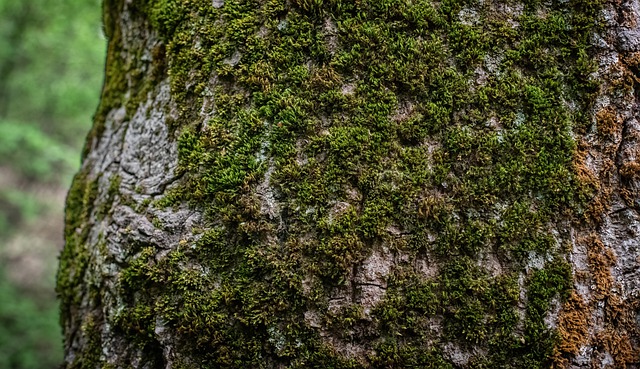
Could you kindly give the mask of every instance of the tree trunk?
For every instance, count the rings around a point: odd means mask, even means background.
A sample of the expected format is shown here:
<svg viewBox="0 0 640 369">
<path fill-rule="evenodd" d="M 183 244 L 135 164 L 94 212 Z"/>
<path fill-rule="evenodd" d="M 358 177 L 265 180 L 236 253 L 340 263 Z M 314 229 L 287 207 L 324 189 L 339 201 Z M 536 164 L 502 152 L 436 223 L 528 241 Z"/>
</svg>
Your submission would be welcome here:
<svg viewBox="0 0 640 369">
<path fill-rule="evenodd" d="M 640 9 L 637 1 L 571 0 L 536 1 L 472 0 L 104 0 L 105 29 L 109 42 L 104 91 L 81 166 L 67 198 L 65 248 L 61 256 L 57 290 L 61 299 L 67 368 L 572 368 L 639 367 L 640 240 L 638 83 L 640 76 Z"/>
</svg>

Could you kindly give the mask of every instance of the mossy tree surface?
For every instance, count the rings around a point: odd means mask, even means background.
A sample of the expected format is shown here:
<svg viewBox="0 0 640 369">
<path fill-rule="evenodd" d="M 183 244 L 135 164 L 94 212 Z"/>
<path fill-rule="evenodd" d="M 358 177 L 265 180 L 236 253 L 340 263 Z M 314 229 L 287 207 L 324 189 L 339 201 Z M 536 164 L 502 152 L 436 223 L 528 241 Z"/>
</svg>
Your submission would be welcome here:
<svg viewBox="0 0 640 369">
<path fill-rule="evenodd" d="M 583 153 L 598 147 L 591 138 L 602 132 L 603 96 L 626 96 L 636 87 L 631 76 L 617 84 L 603 81 L 603 51 L 593 42 L 623 20 L 606 18 L 612 6 L 601 0 L 538 1 L 398 0 L 151 0 L 131 2 L 104 1 L 109 53 L 102 101 L 86 149 L 84 163 L 68 198 L 66 243 L 58 279 L 66 338 L 66 367 L 279 368 L 534 368 L 591 365 L 635 365 L 638 335 L 630 318 L 637 306 L 630 294 L 618 294 L 610 272 L 616 262 L 615 251 L 598 234 L 608 222 L 600 215 L 611 207 L 618 182 L 605 186 Z M 615 297 L 619 308 L 603 329 L 586 326 L 600 305 L 613 306 Z M 628 165 L 626 194 L 628 204 L 634 204 L 635 167 Z M 585 265 L 579 259 L 581 245 L 589 245 Z M 593 282 L 597 292 L 583 291 L 582 285 Z M 616 340 L 606 329 L 616 328 Z"/>
</svg>

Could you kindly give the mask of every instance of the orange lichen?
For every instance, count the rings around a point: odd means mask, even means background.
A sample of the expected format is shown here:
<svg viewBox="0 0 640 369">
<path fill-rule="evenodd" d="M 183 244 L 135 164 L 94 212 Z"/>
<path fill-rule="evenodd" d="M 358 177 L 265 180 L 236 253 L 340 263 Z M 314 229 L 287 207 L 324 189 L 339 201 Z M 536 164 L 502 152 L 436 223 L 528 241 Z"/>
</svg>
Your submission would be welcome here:
<svg viewBox="0 0 640 369">
<path fill-rule="evenodd" d="M 604 348 L 614 359 L 618 368 L 626 368 L 628 364 L 635 362 L 635 358 L 637 354 L 636 350 L 633 349 L 629 335 L 625 332 L 619 332 L 618 330 L 609 327 L 604 331 L 599 334 L 596 338 L 596 342 Z"/>
<path fill-rule="evenodd" d="M 568 356 L 577 354 L 581 346 L 587 343 L 588 339 L 588 308 L 583 299 L 578 293 L 574 291 L 564 304 L 558 318 L 558 330 L 560 334 L 560 342 L 554 353 L 554 367 L 565 367 L 568 362 L 567 357 Z"/>
<path fill-rule="evenodd" d="M 608 106 L 601 110 L 596 113 L 596 120 L 598 133 L 601 138 L 605 139 L 621 131 L 622 127 L 622 123 L 620 118 L 618 117 L 614 108 L 610 106 Z"/>
<path fill-rule="evenodd" d="M 596 173 L 591 170 L 587 164 L 587 157 L 589 154 L 586 149 L 586 143 L 581 142 L 578 146 L 573 159 L 575 170 L 576 175 L 578 180 L 582 183 L 591 187 L 598 188 L 598 182 Z"/>
<path fill-rule="evenodd" d="M 587 255 L 588 259 L 588 263 L 591 270 L 595 289 L 594 292 L 594 298 L 597 300 L 602 300 L 608 295 L 613 285 L 613 280 L 610 269 L 614 264 L 616 259 L 611 249 L 607 248 L 597 236 L 593 235 L 586 240 L 588 244 L 588 251 Z"/>
<path fill-rule="evenodd" d="M 620 169 L 620 174 L 624 180 L 625 179 L 631 180 L 639 178 L 640 176 L 640 164 L 636 161 L 631 161 L 633 162 L 628 162 L 623 164 Z"/>
</svg>

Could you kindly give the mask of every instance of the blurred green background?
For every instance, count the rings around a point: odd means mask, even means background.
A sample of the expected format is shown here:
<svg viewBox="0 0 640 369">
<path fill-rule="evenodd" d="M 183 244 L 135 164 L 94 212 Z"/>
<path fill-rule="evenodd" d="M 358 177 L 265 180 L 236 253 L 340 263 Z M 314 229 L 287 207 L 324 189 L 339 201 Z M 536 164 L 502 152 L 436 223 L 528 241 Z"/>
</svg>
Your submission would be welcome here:
<svg viewBox="0 0 640 369">
<path fill-rule="evenodd" d="M 101 29 L 101 0 L 48 1 L 44 0 L 0 0 L 0 368 L 56 368 L 62 361 L 62 340 L 58 320 L 58 306 L 54 290 L 57 256 L 63 244 L 63 217 L 64 199 L 73 174 L 79 167 L 81 149 L 99 99 L 106 42 Z"/>
</svg>

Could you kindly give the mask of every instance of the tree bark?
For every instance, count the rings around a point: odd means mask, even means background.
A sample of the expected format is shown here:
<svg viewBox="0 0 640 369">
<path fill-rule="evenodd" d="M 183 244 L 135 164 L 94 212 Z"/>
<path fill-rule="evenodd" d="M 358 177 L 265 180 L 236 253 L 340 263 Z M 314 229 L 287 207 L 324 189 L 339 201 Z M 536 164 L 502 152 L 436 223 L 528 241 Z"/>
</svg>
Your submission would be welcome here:
<svg viewBox="0 0 640 369">
<path fill-rule="evenodd" d="M 104 0 L 104 23 L 109 42 L 103 94 L 82 162 L 67 199 L 65 248 L 61 255 L 57 289 L 61 299 L 66 368 L 543 368 L 635 368 L 639 366 L 640 222 L 638 195 L 640 187 L 638 96 L 640 72 L 640 7 L 636 1 L 571 0 L 567 1 L 349 0 Z"/>
</svg>

